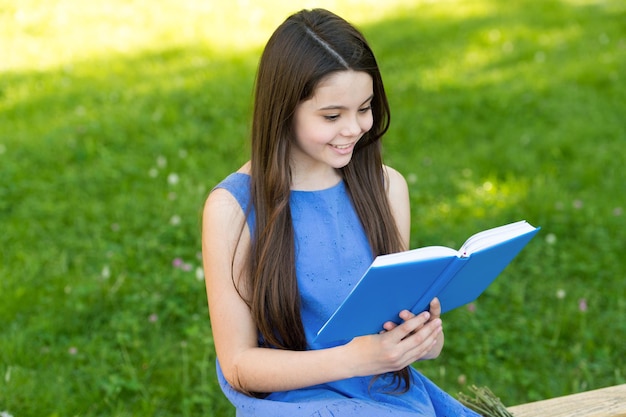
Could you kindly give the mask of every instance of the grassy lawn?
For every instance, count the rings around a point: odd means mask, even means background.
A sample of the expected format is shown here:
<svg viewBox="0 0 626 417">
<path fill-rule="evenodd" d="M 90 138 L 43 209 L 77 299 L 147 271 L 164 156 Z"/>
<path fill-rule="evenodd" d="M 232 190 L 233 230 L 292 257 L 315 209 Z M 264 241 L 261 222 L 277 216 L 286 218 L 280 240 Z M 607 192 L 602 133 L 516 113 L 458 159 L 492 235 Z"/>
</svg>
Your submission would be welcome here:
<svg viewBox="0 0 626 417">
<path fill-rule="evenodd" d="M 113 0 L 106 2 L 0 0 L 0 410 L 15 416 L 234 416 L 215 381 L 213 348 L 200 259 L 200 210 L 210 188 L 247 159 L 253 80 L 260 51 L 271 30 L 291 12 L 310 3 L 181 1 Z M 470 385 L 487 386 L 510 405 L 626 382 L 626 257 L 626 173 L 626 3 L 616 0 L 479 0 L 360 2 L 319 2 L 358 24 L 371 42 L 381 66 L 392 107 L 392 127 L 385 141 L 385 161 L 403 172 L 411 183 L 413 246 L 436 245 L 458 246 L 475 231 L 523 218 L 543 230 L 472 307 L 445 315 L 446 346 L 440 359 L 415 365 L 453 396 Z"/>
</svg>

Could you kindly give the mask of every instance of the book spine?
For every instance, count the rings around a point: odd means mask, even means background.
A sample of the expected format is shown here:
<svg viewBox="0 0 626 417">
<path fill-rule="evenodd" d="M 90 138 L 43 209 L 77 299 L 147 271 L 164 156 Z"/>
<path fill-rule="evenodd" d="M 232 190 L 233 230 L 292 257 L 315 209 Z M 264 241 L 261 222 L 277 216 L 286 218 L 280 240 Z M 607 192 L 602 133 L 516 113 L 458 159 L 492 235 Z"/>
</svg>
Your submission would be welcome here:
<svg viewBox="0 0 626 417">
<path fill-rule="evenodd" d="M 450 281 L 468 262 L 470 258 L 468 257 L 463 256 L 459 257 L 454 257 L 448 265 L 442 272 L 438 278 L 436 279 L 428 290 L 416 303 L 410 311 L 414 314 L 418 314 L 429 309 L 430 302 L 445 288 Z"/>
</svg>

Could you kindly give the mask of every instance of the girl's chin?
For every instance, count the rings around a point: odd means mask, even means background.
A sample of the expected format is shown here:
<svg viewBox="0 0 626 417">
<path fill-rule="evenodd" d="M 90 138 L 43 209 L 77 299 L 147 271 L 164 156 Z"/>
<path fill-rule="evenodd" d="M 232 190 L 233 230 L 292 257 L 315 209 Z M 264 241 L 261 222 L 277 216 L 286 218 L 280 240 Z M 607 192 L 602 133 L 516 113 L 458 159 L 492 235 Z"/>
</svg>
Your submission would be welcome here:
<svg viewBox="0 0 626 417">
<path fill-rule="evenodd" d="M 343 168 L 348 165 L 351 161 L 352 157 L 352 154 L 349 155 L 343 158 L 338 158 L 330 164 L 333 168 L 338 169 Z"/>
</svg>

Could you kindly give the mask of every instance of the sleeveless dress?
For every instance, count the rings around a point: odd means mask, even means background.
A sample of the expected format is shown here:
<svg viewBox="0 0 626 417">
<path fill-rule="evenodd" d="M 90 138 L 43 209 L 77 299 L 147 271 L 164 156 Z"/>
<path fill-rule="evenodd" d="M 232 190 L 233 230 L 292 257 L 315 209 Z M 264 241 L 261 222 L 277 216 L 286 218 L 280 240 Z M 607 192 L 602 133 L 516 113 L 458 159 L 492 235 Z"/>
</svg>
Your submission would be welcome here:
<svg viewBox="0 0 626 417">
<path fill-rule="evenodd" d="M 296 244 L 296 270 L 301 299 L 302 319 L 310 349 L 319 349 L 332 346 L 311 343 L 315 334 L 347 295 L 373 260 L 370 247 L 360 221 L 353 207 L 343 181 L 332 187 L 318 191 L 291 191 L 290 201 Z M 224 378 L 218 361 L 217 374 L 220 385 L 225 395 L 236 408 L 238 417 L 345 417 L 350 416 L 369 417 L 392 416 L 396 417 L 421 416 L 479 416 L 439 388 L 419 372 L 411 368 L 413 382 L 408 392 L 403 394 L 389 393 L 395 386 L 391 376 L 383 376 L 372 383 L 372 377 L 359 377 L 283 392 L 275 392 L 263 399 L 254 398 L 234 390 Z M 247 222 L 250 230 L 254 230 L 254 209 L 250 207 L 249 175 L 241 173 L 233 173 L 215 187 L 227 190 L 236 198 L 244 213 L 248 213 Z M 344 341 L 333 345 L 348 343 Z"/>
</svg>

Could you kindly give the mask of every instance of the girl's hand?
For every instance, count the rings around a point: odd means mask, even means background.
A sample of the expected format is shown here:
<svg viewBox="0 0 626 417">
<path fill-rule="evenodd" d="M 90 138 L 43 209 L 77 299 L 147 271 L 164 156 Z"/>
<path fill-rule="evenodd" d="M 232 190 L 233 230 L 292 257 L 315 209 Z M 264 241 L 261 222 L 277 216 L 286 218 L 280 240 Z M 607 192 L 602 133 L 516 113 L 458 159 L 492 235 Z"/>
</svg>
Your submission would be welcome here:
<svg viewBox="0 0 626 417">
<path fill-rule="evenodd" d="M 429 307 L 429 311 L 431 315 L 430 321 L 437 318 L 440 318 L 441 312 L 441 306 L 438 298 L 434 298 L 431 302 Z M 389 321 L 383 325 L 384 330 L 380 332 L 381 334 L 387 331 L 391 330 L 397 326 L 397 324 L 393 322 Z M 411 316 L 415 316 L 409 312 Z"/>
<path fill-rule="evenodd" d="M 415 315 L 407 310 L 400 312 L 399 317 L 403 320 L 403 324 L 385 323 L 385 331 L 377 335 L 364 336 L 355 338 L 345 346 L 352 351 L 347 357 L 351 359 L 355 375 L 362 376 L 380 374 L 400 370 L 419 360 L 432 358 L 438 355 L 443 344 L 443 331 L 440 316 L 440 309 L 438 301 L 433 300 L 431 304 L 432 312 L 425 312 Z"/>
<path fill-rule="evenodd" d="M 438 298 L 434 298 L 431 302 L 429 308 L 430 317 L 429 321 L 435 320 L 440 318 L 441 314 L 441 306 Z M 437 345 L 426 355 L 421 359 L 432 359 L 438 357 L 443 347 L 444 340 L 443 331 Z M 384 330 L 380 334 L 391 330 L 398 326 L 396 323 L 389 321 L 383 325 Z M 406 310 L 400 313 L 400 318 L 406 321 L 408 319 L 415 316 L 410 312 Z"/>
</svg>

